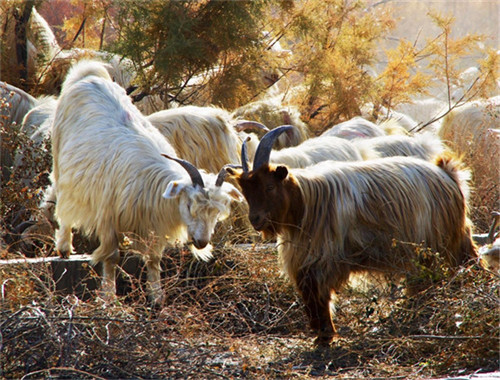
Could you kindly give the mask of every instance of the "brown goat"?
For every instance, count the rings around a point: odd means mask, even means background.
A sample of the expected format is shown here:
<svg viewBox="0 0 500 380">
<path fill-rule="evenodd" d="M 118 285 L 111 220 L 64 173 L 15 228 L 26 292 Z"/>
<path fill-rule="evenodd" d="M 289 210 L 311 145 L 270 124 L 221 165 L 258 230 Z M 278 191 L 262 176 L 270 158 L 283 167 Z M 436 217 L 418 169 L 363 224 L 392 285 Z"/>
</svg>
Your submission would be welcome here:
<svg viewBox="0 0 500 380">
<path fill-rule="evenodd" d="M 329 344 L 336 334 L 330 311 L 331 294 L 338 291 L 348 280 L 351 273 L 382 271 L 401 274 L 408 270 L 417 270 L 419 261 L 427 265 L 431 264 L 422 252 L 438 252 L 453 268 L 476 256 L 466 211 L 467 186 L 462 177 L 464 173 L 452 158 L 443 156 L 435 163 L 408 157 L 387 158 L 358 162 L 339 162 L 327 161 L 302 169 L 289 169 L 285 166 L 268 164 L 270 151 L 275 138 L 285 127 L 280 127 L 268 133 L 261 141 L 256 153 L 253 169 L 248 171 L 245 143 L 242 152 L 242 170 L 231 168 L 226 169 L 238 182 L 249 205 L 249 218 L 254 228 L 268 237 L 277 235 L 281 265 L 302 296 L 312 329 L 317 331 L 317 344 Z"/>
</svg>

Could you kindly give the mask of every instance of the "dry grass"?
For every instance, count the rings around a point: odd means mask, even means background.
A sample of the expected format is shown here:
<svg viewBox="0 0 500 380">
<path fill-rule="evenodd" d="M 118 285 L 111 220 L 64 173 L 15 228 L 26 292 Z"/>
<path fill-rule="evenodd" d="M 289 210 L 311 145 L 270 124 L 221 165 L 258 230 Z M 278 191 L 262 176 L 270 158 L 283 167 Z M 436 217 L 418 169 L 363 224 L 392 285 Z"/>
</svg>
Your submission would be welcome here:
<svg viewBox="0 0 500 380">
<path fill-rule="evenodd" d="M 340 295 L 334 320 L 340 328 L 340 338 L 328 348 L 314 348 L 301 302 L 287 280 L 280 276 L 274 249 L 240 248 L 229 246 L 217 248 L 216 259 L 209 263 L 196 262 L 186 251 L 178 249 L 167 250 L 164 262 L 165 305 L 159 310 L 151 309 L 146 297 L 144 282 L 134 277 L 128 279 L 127 293 L 117 297 L 113 303 L 105 303 L 94 295 L 85 302 L 73 295 L 58 295 L 46 272 L 47 268 L 20 267 L 0 272 L 2 291 L 0 327 L 1 344 L 0 376 L 7 378 L 63 377 L 68 378 L 232 378 L 303 378 L 324 377 L 417 378 L 473 372 L 477 370 L 494 370 L 498 368 L 499 306 L 499 277 L 474 265 L 460 271 L 416 297 L 406 298 L 401 287 L 394 284 L 385 287 L 349 288 Z"/>
</svg>

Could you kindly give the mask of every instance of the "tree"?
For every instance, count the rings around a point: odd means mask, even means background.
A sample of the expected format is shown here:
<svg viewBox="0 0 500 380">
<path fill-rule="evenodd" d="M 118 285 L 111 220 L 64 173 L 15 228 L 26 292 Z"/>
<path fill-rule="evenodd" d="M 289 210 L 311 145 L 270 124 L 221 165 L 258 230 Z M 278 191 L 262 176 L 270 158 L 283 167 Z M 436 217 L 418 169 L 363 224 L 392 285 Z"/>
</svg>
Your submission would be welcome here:
<svg viewBox="0 0 500 380">
<path fill-rule="evenodd" d="M 457 62 L 462 57 L 472 52 L 475 48 L 477 43 L 484 40 L 484 36 L 473 34 L 469 34 L 461 38 L 453 39 L 451 37 L 452 28 L 454 21 L 453 16 L 445 16 L 435 12 L 430 12 L 429 16 L 436 25 L 440 28 L 441 32 L 435 39 L 428 41 L 423 53 L 429 52 L 431 56 L 429 60 L 428 67 L 433 70 L 437 78 L 443 78 L 446 84 L 447 100 L 449 108 L 452 108 L 452 85 L 457 85 L 460 72 Z"/>
<path fill-rule="evenodd" d="M 444 86 L 446 101 L 448 105 L 447 110 L 437 115 L 431 120 L 417 127 L 415 131 L 420 131 L 430 124 L 442 118 L 453 109 L 477 97 L 489 97 L 497 87 L 498 71 L 498 56 L 492 48 L 487 50 L 486 58 L 478 62 L 480 66 L 479 74 L 476 78 L 470 79 L 465 83 L 461 83 L 461 71 L 459 67 L 460 60 L 478 50 L 478 43 L 485 41 L 485 36 L 477 34 L 468 34 L 463 37 L 457 38 L 451 37 L 454 20 L 453 16 L 446 16 L 433 11 L 427 13 L 433 23 L 439 28 L 440 32 L 437 36 L 427 39 L 423 47 L 417 48 L 417 39 L 412 43 L 406 40 L 401 40 L 395 49 L 387 51 L 388 63 L 385 70 L 378 78 L 379 84 L 377 94 L 373 101 L 376 114 L 380 106 L 384 106 L 388 112 L 398 104 L 411 102 L 415 95 L 428 94 L 428 90 L 433 86 Z M 466 88 L 456 91 L 465 85 Z"/>
<path fill-rule="evenodd" d="M 274 2 L 261 0 L 255 1 L 223 1 L 207 0 L 194 2 L 153 0 L 146 2 L 138 0 L 119 1 L 117 14 L 119 34 L 114 50 L 125 57 L 132 59 L 136 66 L 139 84 L 144 91 L 160 94 L 166 103 L 172 100 L 182 103 L 213 103 L 230 108 L 249 100 L 263 85 L 260 79 L 260 68 L 267 67 L 269 60 L 262 34 L 265 24 L 265 10 Z"/>
<path fill-rule="evenodd" d="M 96 0 L 88 1 L 70 0 L 73 7 L 73 15 L 65 19 L 62 28 L 65 33 L 65 47 L 78 47 L 98 50 L 102 50 L 104 46 L 105 36 L 107 21 L 110 17 L 109 12 L 112 7 L 112 0 Z"/>
<path fill-rule="evenodd" d="M 310 126 L 319 132 L 340 121 L 360 114 L 362 105 L 373 95 L 374 85 L 374 77 L 371 73 L 371 67 L 375 63 L 377 42 L 387 34 L 395 25 L 389 13 L 373 9 L 367 10 L 363 1 L 330 0 L 307 0 L 293 4 L 281 18 L 285 20 L 282 26 L 285 38 L 292 42 L 291 70 L 301 78 L 303 85 L 296 96 L 303 114 Z"/>
</svg>

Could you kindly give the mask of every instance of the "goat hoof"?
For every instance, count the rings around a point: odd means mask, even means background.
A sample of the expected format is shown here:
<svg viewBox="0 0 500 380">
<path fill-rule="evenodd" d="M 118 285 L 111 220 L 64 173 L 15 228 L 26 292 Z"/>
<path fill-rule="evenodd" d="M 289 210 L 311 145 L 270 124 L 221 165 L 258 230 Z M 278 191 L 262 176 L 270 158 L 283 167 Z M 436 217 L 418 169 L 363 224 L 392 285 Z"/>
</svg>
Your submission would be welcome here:
<svg viewBox="0 0 500 380">
<path fill-rule="evenodd" d="M 338 339 L 338 334 L 334 334 L 336 333 L 332 334 L 326 334 L 318 335 L 314 342 L 315 345 L 321 347 L 328 347 L 337 337 Z"/>
<path fill-rule="evenodd" d="M 57 250 L 57 254 L 58 254 L 60 258 L 64 259 L 68 259 L 70 256 L 70 251 L 62 250 Z"/>
<path fill-rule="evenodd" d="M 314 341 L 314 345 L 320 347 L 329 347 L 333 340 L 333 338 L 321 337 L 317 337 Z"/>
</svg>

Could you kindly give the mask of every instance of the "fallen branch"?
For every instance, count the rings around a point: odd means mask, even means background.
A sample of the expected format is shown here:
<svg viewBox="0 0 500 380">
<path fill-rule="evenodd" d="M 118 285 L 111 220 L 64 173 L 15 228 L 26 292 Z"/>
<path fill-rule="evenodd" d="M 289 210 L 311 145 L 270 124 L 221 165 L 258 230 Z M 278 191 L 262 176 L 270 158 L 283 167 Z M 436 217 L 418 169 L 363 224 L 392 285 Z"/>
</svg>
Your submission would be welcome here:
<svg viewBox="0 0 500 380">
<path fill-rule="evenodd" d="M 104 380 L 105 378 L 97 376 L 97 375 L 81 370 L 75 369 L 76 368 L 59 367 L 55 367 L 53 368 L 45 369 L 37 371 L 32 372 L 25 375 L 21 378 L 22 380 L 30 378 L 34 376 L 33 378 L 37 378 L 41 375 L 43 374 L 47 375 L 51 378 L 51 373 L 52 371 L 69 372 L 75 373 L 79 375 L 87 376 L 93 379 L 100 379 Z"/>
<path fill-rule="evenodd" d="M 410 335 L 406 337 L 412 339 L 440 339 L 444 340 L 448 339 L 450 340 L 471 339 L 480 339 L 484 337 L 482 336 L 449 336 L 429 335 Z"/>
</svg>

